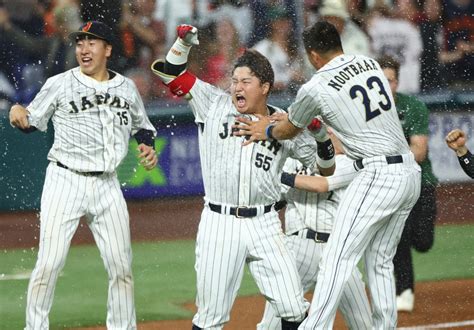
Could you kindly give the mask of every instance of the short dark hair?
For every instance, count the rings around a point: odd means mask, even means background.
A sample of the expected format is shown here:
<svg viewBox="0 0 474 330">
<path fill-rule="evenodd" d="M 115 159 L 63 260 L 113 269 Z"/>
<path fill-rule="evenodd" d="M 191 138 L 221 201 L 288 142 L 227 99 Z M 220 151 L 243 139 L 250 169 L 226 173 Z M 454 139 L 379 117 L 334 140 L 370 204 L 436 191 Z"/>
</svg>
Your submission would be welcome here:
<svg viewBox="0 0 474 330">
<path fill-rule="evenodd" d="M 342 51 L 342 46 L 340 36 L 335 26 L 330 23 L 326 21 L 318 21 L 310 27 L 306 28 L 303 32 L 303 41 L 306 51 L 314 50 L 316 52 L 324 54 L 336 51 Z"/>
<path fill-rule="evenodd" d="M 390 56 L 386 55 L 384 55 L 377 59 L 377 61 L 379 64 L 382 70 L 385 69 L 391 69 L 395 71 L 395 73 L 397 80 L 399 79 L 400 63 L 394 58 Z"/>
<path fill-rule="evenodd" d="M 272 67 L 270 63 L 266 57 L 259 52 L 253 49 L 246 49 L 243 55 L 239 57 L 235 63 L 233 68 L 232 73 L 234 73 L 235 69 L 239 67 L 248 67 L 253 74 L 259 79 L 261 84 L 268 83 L 270 84 L 270 91 L 273 86 L 274 82 L 274 72 Z"/>
</svg>

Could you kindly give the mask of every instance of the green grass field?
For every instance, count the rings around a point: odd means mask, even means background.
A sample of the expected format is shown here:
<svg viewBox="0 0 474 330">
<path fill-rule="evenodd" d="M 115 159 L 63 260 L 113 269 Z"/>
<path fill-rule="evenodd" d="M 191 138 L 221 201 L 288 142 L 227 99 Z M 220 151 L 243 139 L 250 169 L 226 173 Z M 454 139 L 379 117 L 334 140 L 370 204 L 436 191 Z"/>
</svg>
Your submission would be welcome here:
<svg viewBox="0 0 474 330">
<path fill-rule="evenodd" d="M 184 303 L 193 301 L 195 293 L 194 252 L 194 241 L 175 241 L 173 242 L 146 242 L 133 244 L 134 257 L 133 264 L 135 280 L 135 293 L 137 316 L 138 321 L 191 318 L 191 313 L 180 306 Z M 50 316 L 51 329 L 102 324 L 105 320 L 107 285 L 106 273 L 96 247 L 92 246 L 71 247 L 66 265 L 58 281 L 54 302 Z M 442 226 L 436 228 L 435 246 L 428 254 L 415 253 L 414 258 L 417 281 L 428 281 L 448 279 L 474 278 L 474 225 Z M 0 252 L 0 329 L 22 329 L 24 325 L 24 312 L 28 282 L 27 277 L 33 268 L 37 252 L 35 248 L 23 250 L 4 250 Z M 240 295 L 250 295 L 259 292 L 247 271 L 240 290 Z M 10 279 L 14 274 L 24 279 Z"/>
</svg>

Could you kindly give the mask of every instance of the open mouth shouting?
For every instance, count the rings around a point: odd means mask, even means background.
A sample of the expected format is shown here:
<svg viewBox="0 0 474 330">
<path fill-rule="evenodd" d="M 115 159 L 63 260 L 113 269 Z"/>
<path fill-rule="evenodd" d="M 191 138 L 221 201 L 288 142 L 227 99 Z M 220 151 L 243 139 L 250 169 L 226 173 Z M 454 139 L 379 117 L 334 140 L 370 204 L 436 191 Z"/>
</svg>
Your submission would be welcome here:
<svg viewBox="0 0 474 330">
<path fill-rule="evenodd" d="M 240 94 L 236 94 L 235 99 L 236 97 L 236 102 L 237 108 L 241 109 L 245 107 L 246 103 L 246 101 L 245 97 Z"/>
</svg>

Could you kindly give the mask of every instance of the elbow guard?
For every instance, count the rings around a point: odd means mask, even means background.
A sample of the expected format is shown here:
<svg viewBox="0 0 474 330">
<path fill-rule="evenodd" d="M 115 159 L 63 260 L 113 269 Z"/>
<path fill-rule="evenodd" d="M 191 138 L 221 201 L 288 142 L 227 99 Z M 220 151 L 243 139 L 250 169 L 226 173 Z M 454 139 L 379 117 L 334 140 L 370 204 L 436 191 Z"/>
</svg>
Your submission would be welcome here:
<svg viewBox="0 0 474 330">
<path fill-rule="evenodd" d="M 185 70 L 177 76 L 172 75 L 165 73 L 165 60 L 157 60 L 152 63 L 151 69 L 162 81 L 170 90 L 174 95 L 179 96 L 183 96 L 187 94 L 191 89 L 196 81 L 196 77 L 192 74 Z"/>
</svg>

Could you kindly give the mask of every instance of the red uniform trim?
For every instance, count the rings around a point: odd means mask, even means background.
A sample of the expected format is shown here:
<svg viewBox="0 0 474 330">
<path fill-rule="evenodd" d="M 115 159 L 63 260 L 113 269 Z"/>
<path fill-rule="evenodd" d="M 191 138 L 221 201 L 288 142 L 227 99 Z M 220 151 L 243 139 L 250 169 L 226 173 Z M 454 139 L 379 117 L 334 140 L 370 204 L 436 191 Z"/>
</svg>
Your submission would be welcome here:
<svg viewBox="0 0 474 330">
<path fill-rule="evenodd" d="M 194 84 L 196 80 L 196 76 L 195 76 L 187 71 L 186 71 L 173 80 L 167 85 L 172 93 L 175 95 L 180 96 L 184 96 L 190 91 Z"/>
</svg>

